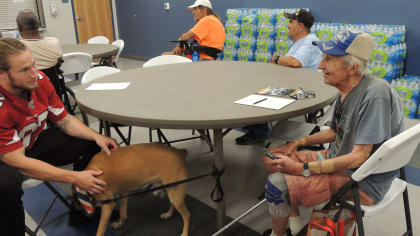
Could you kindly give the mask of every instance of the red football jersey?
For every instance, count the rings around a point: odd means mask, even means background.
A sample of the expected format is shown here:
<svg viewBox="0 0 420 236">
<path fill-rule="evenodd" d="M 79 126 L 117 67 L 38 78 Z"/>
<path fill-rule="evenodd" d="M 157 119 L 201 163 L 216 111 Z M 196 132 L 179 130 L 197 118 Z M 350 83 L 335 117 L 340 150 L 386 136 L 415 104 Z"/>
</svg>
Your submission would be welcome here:
<svg viewBox="0 0 420 236">
<path fill-rule="evenodd" d="M 46 126 L 46 121 L 47 119 L 55 123 L 65 117 L 67 113 L 62 102 L 56 93 L 54 87 L 44 73 L 39 72 L 38 77 L 38 88 L 32 92 L 29 101 L 9 93 L 0 85 L 0 153 L 2 154 L 10 152 L 22 147 L 23 145 L 26 149 L 30 149 L 33 145 L 41 132 Z"/>
</svg>

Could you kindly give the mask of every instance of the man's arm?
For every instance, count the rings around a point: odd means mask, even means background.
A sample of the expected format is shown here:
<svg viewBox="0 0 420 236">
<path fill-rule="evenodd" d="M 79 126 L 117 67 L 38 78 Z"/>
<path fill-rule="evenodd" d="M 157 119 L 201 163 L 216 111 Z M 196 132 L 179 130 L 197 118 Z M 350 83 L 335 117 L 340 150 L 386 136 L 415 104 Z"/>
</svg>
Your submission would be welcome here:
<svg viewBox="0 0 420 236">
<path fill-rule="evenodd" d="M 47 181 L 67 182 L 68 183 L 75 184 L 85 190 L 91 193 L 99 193 L 103 192 L 106 185 L 107 184 L 94 176 L 102 175 L 102 171 L 83 171 L 79 172 L 67 170 L 55 167 L 45 162 L 32 158 L 26 157 L 24 153 L 24 148 L 22 147 L 18 149 L 2 155 L 0 160 L 8 165 L 19 169 L 22 174 L 31 178 L 39 179 Z"/>
<path fill-rule="evenodd" d="M 319 144 L 323 144 L 334 141 L 336 136 L 336 133 L 331 129 L 327 129 L 305 137 L 301 138 L 285 144 L 278 147 L 270 148 L 269 151 L 274 153 L 279 152 L 286 154 L 284 155 L 289 155 L 294 151 L 295 151 L 297 147 L 303 146 L 307 146 Z"/>
<path fill-rule="evenodd" d="M 285 66 L 299 68 L 303 67 L 302 66 L 302 64 L 295 58 L 291 56 L 273 56 L 273 58 L 269 61 L 271 62 Z"/>
<path fill-rule="evenodd" d="M 65 133 L 70 136 L 78 137 L 79 138 L 94 141 L 109 155 L 110 153 L 109 147 L 113 148 L 118 148 L 118 145 L 115 140 L 108 137 L 102 135 L 96 132 L 88 127 L 82 122 L 80 120 L 69 114 L 61 120 L 57 122 L 57 126 Z"/>
<path fill-rule="evenodd" d="M 321 161 L 308 162 L 311 175 L 320 174 L 332 173 L 340 171 L 345 170 L 356 168 L 362 165 L 368 158 L 373 148 L 373 144 L 359 144 L 355 145 L 351 153 L 333 158 Z M 298 163 L 286 156 L 276 155 L 280 159 L 273 160 L 271 164 L 275 166 L 276 171 L 277 171 L 294 175 L 302 175 L 303 167 L 303 163 Z"/>
</svg>

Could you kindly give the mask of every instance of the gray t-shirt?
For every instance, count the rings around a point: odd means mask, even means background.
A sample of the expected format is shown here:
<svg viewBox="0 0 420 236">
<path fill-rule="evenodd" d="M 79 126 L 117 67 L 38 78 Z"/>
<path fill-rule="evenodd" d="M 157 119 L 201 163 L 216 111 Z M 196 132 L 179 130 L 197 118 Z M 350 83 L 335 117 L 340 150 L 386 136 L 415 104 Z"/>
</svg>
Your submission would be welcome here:
<svg viewBox="0 0 420 236">
<path fill-rule="evenodd" d="M 332 158 L 351 153 L 355 144 L 373 144 L 373 149 L 371 154 L 378 149 L 381 144 L 392 137 L 400 133 L 404 130 L 403 119 L 403 111 L 400 99 L 396 93 L 389 85 L 386 81 L 369 76 L 364 76 L 360 82 L 352 89 L 343 102 L 340 103 L 341 92 L 338 97 L 334 109 L 333 119 L 330 128 L 336 131 L 336 136 L 335 141 L 331 143 L 329 151 L 329 158 Z M 392 172 L 370 175 L 359 183 L 360 188 L 366 192 L 376 203 L 383 199 L 398 171 L 392 171 Z M 350 176 L 356 169 L 347 171 Z"/>
</svg>

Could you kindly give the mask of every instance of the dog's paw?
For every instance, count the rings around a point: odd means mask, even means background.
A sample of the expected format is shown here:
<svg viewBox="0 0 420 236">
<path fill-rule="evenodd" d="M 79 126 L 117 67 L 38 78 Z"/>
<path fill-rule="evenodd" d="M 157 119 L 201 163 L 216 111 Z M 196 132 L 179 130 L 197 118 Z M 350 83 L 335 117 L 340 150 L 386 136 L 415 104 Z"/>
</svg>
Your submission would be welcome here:
<svg viewBox="0 0 420 236">
<path fill-rule="evenodd" d="M 114 221 L 111 225 L 112 228 L 116 230 L 122 228 L 122 227 L 124 223 L 125 222 L 117 221 L 115 223 Z"/>
<path fill-rule="evenodd" d="M 173 212 L 169 211 L 168 212 L 161 214 L 160 218 L 162 219 L 166 219 L 170 218 L 173 214 Z"/>
</svg>

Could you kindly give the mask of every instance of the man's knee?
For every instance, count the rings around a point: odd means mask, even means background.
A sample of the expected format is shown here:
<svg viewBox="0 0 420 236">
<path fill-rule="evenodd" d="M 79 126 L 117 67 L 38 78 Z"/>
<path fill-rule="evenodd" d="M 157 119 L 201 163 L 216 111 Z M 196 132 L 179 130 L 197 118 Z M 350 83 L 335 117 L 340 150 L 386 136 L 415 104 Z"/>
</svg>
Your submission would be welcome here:
<svg viewBox="0 0 420 236">
<path fill-rule="evenodd" d="M 272 174 L 267 178 L 266 183 L 266 191 L 265 193 L 268 204 L 268 208 L 269 212 L 272 216 L 281 217 L 287 217 L 290 213 L 290 205 L 288 197 L 288 191 L 287 184 L 282 173 L 277 172 Z"/>
<path fill-rule="evenodd" d="M 7 165 L 3 163 L 0 163 L 0 198 L 6 200 L 15 200 L 20 199 L 21 196 L 23 192 L 22 191 L 21 187 L 22 181 L 22 177 L 19 171 L 15 168 Z"/>
</svg>

